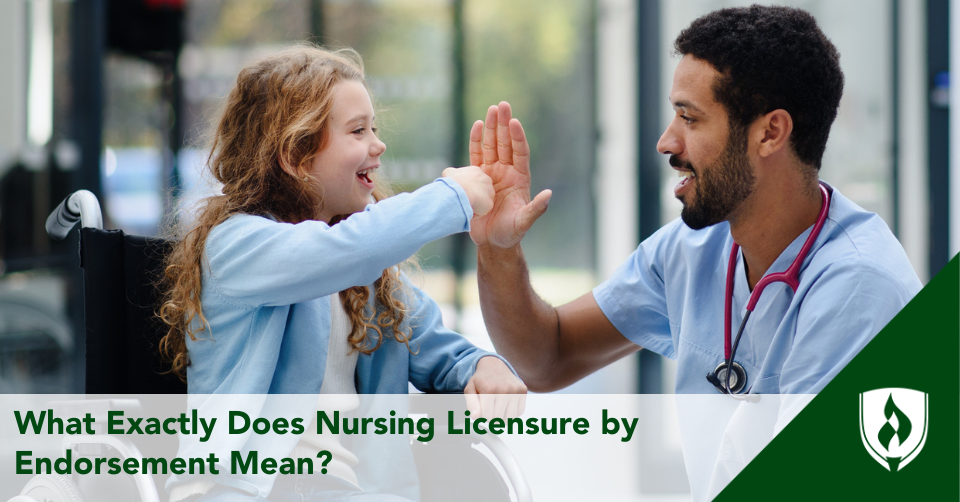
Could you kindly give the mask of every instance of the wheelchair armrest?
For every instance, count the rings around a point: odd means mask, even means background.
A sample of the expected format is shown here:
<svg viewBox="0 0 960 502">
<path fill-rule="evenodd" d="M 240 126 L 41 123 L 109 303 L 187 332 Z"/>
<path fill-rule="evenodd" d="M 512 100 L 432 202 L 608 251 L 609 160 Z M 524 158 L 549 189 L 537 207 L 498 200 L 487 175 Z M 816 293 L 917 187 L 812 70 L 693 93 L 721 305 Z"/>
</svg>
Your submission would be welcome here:
<svg viewBox="0 0 960 502">
<path fill-rule="evenodd" d="M 517 497 L 517 502 L 533 502 L 532 493 L 518 462 L 504 442 L 498 436 L 488 434 L 484 435 L 470 434 L 471 441 L 476 441 L 485 445 L 490 451 L 499 463 L 514 489 Z"/>
<path fill-rule="evenodd" d="M 102 229 L 103 225 L 101 209 L 98 200 L 94 194 L 86 190 L 78 190 L 64 199 L 61 203 L 49 216 L 46 221 L 45 228 L 49 236 L 58 240 L 63 240 L 79 220 L 82 227 L 91 227 Z"/>
<path fill-rule="evenodd" d="M 127 415 L 136 415 L 143 411 L 141 404 L 138 399 L 95 399 L 87 400 L 53 401 L 48 404 L 60 417 L 81 417 L 89 413 L 95 420 L 100 425 L 106 421 L 108 411 L 122 411 Z M 102 446 L 107 446 L 114 450 L 122 459 L 134 458 L 140 460 L 143 456 L 136 445 L 126 437 L 118 437 L 104 434 L 101 428 L 95 435 L 65 435 L 62 442 L 62 450 L 74 449 L 80 454 L 100 455 Z M 157 489 L 152 476 L 141 471 L 132 476 L 137 488 L 142 502 L 160 502 Z"/>
<path fill-rule="evenodd" d="M 129 439 L 97 434 L 88 436 L 68 436 L 63 439 L 63 450 L 71 449 L 75 446 L 88 445 L 106 445 L 113 449 L 124 459 L 133 458 L 139 460 L 143 458 L 139 450 Z M 138 471 L 137 474 L 132 475 L 141 498 L 141 502 L 160 502 L 158 492 L 152 476 L 142 471 Z"/>
<path fill-rule="evenodd" d="M 486 446 L 492 456 L 496 459 L 513 488 L 517 497 L 517 502 L 529 502 L 533 500 L 529 485 L 523 473 L 519 463 L 502 439 L 495 435 L 489 434 L 481 435 L 469 432 L 463 436 L 443 436 L 434 440 L 439 442 L 450 441 L 464 444 L 468 447 L 472 444 L 482 444 Z M 436 425 L 441 430 L 446 430 L 448 417 L 446 413 L 450 408 L 450 401 L 439 402 L 435 400 L 429 401 L 415 398 L 411 400 L 407 411 L 411 414 L 418 414 L 434 417 Z"/>
<path fill-rule="evenodd" d="M 122 411 L 128 416 L 142 412 L 142 408 L 140 402 L 136 399 L 96 399 L 84 400 L 57 401 L 53 401 L 49 402 L 49 406 L 56 411 L 57 415 L 63 417 L 70 417 L 83 418 L 88 412 L 96 421 L 97 425 L 103 424 L 107 421 L 109 411 Z"/>
</svg>

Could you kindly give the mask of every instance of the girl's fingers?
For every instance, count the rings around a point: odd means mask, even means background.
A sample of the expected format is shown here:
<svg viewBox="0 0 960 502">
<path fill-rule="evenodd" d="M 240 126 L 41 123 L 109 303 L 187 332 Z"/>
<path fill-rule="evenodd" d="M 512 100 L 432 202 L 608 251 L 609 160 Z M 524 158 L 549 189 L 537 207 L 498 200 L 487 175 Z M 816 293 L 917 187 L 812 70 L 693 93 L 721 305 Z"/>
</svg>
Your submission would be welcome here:
<svg viewBox="0 0 960 502">
<path fill-rule="evenodd" d="M 507 411 L 513 395 L 509 394 L 502 394 L 497 396 L 495 407 L 492 413 L 491 418 L 495 417 L 500 418 L 508 418 Z"/>
<path fill-rule="evenodd" d="M 480 409 L 480 403 L 478 394 L 472 377 L 464 389 L 464 395 L 466 403 L 466 408 L 473 414 L 477 413 Z"/>
</svg>

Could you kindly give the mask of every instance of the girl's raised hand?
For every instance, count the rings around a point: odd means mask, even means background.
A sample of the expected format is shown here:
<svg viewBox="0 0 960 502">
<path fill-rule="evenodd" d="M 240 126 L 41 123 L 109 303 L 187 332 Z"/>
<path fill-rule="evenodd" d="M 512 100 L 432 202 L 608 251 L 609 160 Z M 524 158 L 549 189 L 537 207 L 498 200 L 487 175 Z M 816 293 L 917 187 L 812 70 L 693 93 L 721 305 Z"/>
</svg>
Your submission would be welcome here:
<svg viewBox="0 0 960 502">
<path fill-rule="evenodd" d="M 480 168 L 476 166 L 467 166 L 460 168 L 447 168 L 442 172 L 442 177 L 451 179 L 458 183 L 466 194 L 475 215 L 482 216 L 488 213 L 493 208 L 495 192 L 491 178 Z"/>
</svg>

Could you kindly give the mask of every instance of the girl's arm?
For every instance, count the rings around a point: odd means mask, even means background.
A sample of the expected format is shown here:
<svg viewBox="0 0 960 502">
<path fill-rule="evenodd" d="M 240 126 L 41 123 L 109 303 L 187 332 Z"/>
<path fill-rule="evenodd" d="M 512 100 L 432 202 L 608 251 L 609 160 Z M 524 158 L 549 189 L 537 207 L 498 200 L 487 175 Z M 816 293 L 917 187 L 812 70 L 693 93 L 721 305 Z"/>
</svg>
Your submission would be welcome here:
<svg viewBox="0 0 960 502">
<path fill-rule="evenodd" d="M 427 294 L 411 285 L 405 276 L 403 281 L 412 293 L 412 301 L 407 302 L 411 312 L 405 324 L 412 329 L 411 349 L 414 353 L 410 355 L 409 376 L 410 382 L 419 389 L 426 392 L 464 392 L 474 394 L 526 394 L 526 388 L 506 361 L 501 357 L 476 347 L 461 335 L 444 327 L 439 307 Z M 473 411 L 480 411 L 481 401 L 467 401 L 474 404 Z M 487 410 L 485 405 L 482 411 L 486 416 Z"/>
<path fill-rule="evenodd" d="M 293 304 L 329 295 L 354 286 L 372 284 L 384 270 L 405 260 L 426 243 L 454 233 L 468 231 L 473 212 L 466 194 L 456 182 L 440 179 L 413 192 L 400 194 L 371 205 L 332 227 L 321 221 L 307 221 L 297 224 L 279 223 L 260 216 L 236 215 L 214 228 L 206 244 L 205 281 L 218 293 L 239 304 L 252 307 Z"/>
</svg>

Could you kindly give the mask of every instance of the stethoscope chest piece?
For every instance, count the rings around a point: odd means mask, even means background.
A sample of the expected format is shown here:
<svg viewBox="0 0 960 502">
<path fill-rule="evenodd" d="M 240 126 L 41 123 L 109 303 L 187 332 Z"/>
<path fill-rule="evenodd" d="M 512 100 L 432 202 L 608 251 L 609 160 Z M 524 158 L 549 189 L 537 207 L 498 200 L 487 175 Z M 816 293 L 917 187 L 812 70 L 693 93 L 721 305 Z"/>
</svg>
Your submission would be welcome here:
<svg viewBox="0 0 960 502">
<path fill-rule="evenodd" d="M 731 394 L 738 394 L 743 392 L 746 382 L 746 373 L 743 367 L 737 362 L 732 362 L 732 371 L 729 375 L 729 388 Z M 726 388 L 728 375 L 727 363 L 725 361 L 720 363 L 710 375 L 708 375 L 708 379 L 717 389 L 720 393 L 727 394 Z"/>
</svg>

